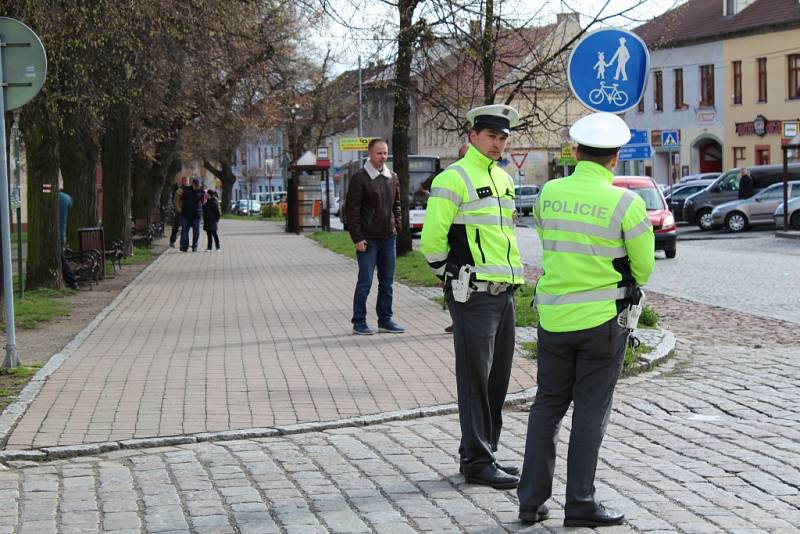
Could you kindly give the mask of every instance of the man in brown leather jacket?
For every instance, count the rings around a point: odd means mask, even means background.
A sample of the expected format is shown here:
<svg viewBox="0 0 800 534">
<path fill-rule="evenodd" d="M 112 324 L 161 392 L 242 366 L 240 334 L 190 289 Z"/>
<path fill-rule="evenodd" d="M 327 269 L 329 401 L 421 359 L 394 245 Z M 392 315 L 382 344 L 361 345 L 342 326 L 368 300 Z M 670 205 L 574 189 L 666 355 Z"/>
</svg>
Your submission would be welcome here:
<svg viewBox="0 0 800 534">
<path fill-rule="evenodd" d="M 366 303 L 372 283 L 373 276 L 376 266 L 378 271 L 378 292 L 376 308 L 379 332 L 401 333 L 405 330 L 392 320 L 393 281 L 396 261 L 396 237 L 402 224 L 399 184 L 397 177 L 385 164 L 388 158 L 388 144 L 383 139 L 373 139 L 368 146 L 368 159 L 363 168 L 351 176 L 346 195 L 346 218 L 350 235 L 355 245 L 359 269 L 353 304 L 353 333 L 359 335 L 370 335 L 375 332 L 366 323 Z"/>
</svg>

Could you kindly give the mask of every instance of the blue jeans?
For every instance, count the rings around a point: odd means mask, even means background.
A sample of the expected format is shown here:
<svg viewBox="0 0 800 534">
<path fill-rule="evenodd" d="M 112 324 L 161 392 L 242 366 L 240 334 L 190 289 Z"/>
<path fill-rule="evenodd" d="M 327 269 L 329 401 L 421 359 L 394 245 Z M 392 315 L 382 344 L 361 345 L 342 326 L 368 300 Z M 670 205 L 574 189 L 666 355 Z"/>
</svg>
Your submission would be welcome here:
<svg viewBox="0 0 800 534">
<path fill-rule="evenodd" d="M 352 324 L 366 323 L 366 303 L 372 283 L 374 270 L 377 266 L 378 274 L 378 292 L 376 309 L 379 325 L 387 323 L 392 317 L 392 306 L 393 292 L 392 285 L 395 271 L 396 255 L 396 236 L 392 236 L 386 239 L 367 239 L 367 247 L 365 252 L 356 252 L 359 269 L 358 278 L 354 294 Z"/>
<path fill-rule="evenodd" d="M 198 245 L 200 228 L 200 217 L 198 216 L 191 218 L 183 216 L 181 218 L 181 229 L 182 227 L 180 242 L 180 249 L 183 251 L 187 251 L 189 246 L 189 230 L 191 227 L 192 233 L 192 249 L 196 250 Z"/>
</svg>

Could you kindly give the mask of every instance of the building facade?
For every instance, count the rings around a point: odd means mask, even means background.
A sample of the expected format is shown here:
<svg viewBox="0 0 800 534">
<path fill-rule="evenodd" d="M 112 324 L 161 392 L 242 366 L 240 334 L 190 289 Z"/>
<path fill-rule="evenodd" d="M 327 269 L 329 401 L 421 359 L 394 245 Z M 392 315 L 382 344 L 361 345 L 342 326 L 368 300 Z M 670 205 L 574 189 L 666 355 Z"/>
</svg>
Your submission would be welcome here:
<svg viewBox="0 0 800 534">
<path fill-rule="evenodd" d="M 726 168 L 782 162 L 781 145 L 797 134 L 800 121 L 800 28 L 784 31 L 744 36 L 725 40 L 724 59 L 729 74 L 724 80 L 725 92 L 729 95 L 724 124 L 728 144 L 723 160 Z"/>
</svg>

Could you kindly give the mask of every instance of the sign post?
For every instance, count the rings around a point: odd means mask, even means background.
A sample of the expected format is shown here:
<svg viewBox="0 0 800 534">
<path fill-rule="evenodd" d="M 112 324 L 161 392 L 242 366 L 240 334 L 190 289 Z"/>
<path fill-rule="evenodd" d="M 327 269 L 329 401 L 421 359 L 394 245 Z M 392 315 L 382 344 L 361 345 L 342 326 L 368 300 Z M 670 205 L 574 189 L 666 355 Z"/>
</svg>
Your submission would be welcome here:
<svg viewBox="0 0 800 534">
<path fill-rule="evenodd" d="M 23 23 L 7 17 L 0 17 L 0 132 L 2 144 L 0 148 L 0 246 L 2 246 L 3 268 L 3 285 L 6 319 L 7 344 L 3 367 L 15 367 L 20 364 L 16 352 L 14 316 L 14 301 L 10 235 L 10 203 L 7 170 L 6 135 L 5 112 L 17 109 L 32 99 L 40 90 L 44 82 L 46 71 L 46 57 L 44 49 L 37 35 Z"/>
<path fill-rule="evenodd" d="M 517 169 L 516 177 L 517 176 L 518 185 L 522 185 L 522 178 L 524 175 L 521 170 L 528 156 L 528 152 L 512 152 L 510 155 Z"/>
<path fill-rule="evenodd" d="M 572 51 L 567 70 L 570 87 L 575 96 L 588 108 L 598 112 L 622 113 L 635 107 L 643 95 L 648 76 L 649 64 L 649 52 L 644 42 L 634 33 L 620 29 L 610 28 L 597 30 L 585 35 Z"/>
<path fill-rule="evenodd" d="M 669 166 L 667 183 L 671 194 L 674 181 L 673 179 L 674 175 L 674 149 L 679 149 L 680 145 L 680 129 L 674 129 L 670 130 L 661 130 L 661 146 L 668 149 Z"/>
</svg>

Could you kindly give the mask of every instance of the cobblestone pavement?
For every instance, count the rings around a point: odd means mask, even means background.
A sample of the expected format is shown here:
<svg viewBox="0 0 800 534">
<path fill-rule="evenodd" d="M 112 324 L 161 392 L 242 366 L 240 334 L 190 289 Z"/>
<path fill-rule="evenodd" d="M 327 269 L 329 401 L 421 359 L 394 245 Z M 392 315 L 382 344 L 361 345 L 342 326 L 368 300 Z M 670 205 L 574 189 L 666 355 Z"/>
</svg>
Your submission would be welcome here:
<svg viewBox="0 0 800 534">
<path fill-rule="evenodd" d="M 352 295 L 357 271 L 354 261 L 323 249 L 306 237 L 286 234 L 278 223 L 222 221 L 223 254 L 181 253 L 172 248 L 152 264 L 47 381 L 4 445 L 9 449 L 35 448 L 315 422 L 451 403 L 456 399 L 452 339 L 443 329 L 451 322 L 448 314 L 404 285 L 394 284 L 394 317 L 409 330 L 401 335 L 354 336 L 351 332 Z M 523 359 L 514 366 L 510 391 L 522 391 L 534 385 L 535 366 Z M 368 302 L 369 320 L 374 327 L 375 287 Z"/>
<path fill-rule="evenodd" d="M 324 532 L 512 532 L 524 529 L 516 519 L 518 503 L 514 491 L 497 491 L 465 484 L 457 471 L 456 454 L 459 432 L 456 415 L 267 438 L 123 451 L 44 463 L 14 462 L 0 474 L 0 533 L 98 532 L 295 533 Z M 796 361 L 799 345 L 772 343 L 759 349 L 736 342 L 712 345 L 699 338 L 684 341 L 679 356 L 659 370 L 623 381 L 618 387 L 613 414 L 598 470 L 597 490 L 600 500 L 626 514 L 625 526 L 603 529 L 603 533 L 797 532 L 800 521 L 800 405 L 796 402 L 800 391 Z M 509 409 L 499 454 L 502 460 L 521 463 L 528 413 Z M 551 519 L 525 532 L 561 532 L 566 443 L 569 418 L 562 431 Z"/>
<path fill-rule="evenodd" d="M 797 268 L 800 263 L 800 241 L 777 238 L 772 233 L 758 232 L 750 239 L 721 239 L 690 241 L 679 241 L 677 248 L 677 258 L 666 260 L 660 251 L 657 256 L 656 269 L 647 286 L 650 290 L 694 301 L 790 322 L 800 323 L 800 277 L 796 276 Z M 524 263 L 532 265 L 540 265 L 541 249 L 535 230 L 531 228 L 516 228 Z"/>
</svg>

